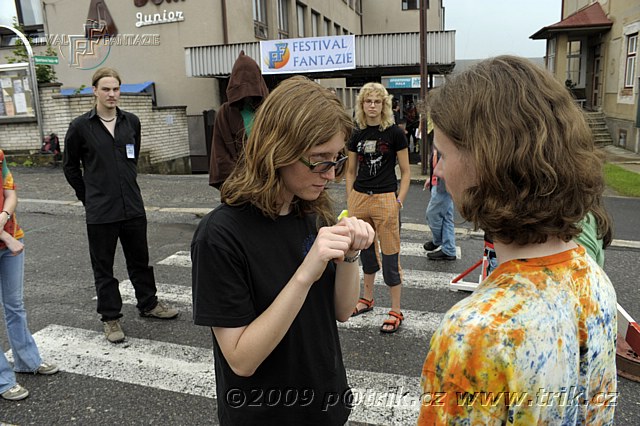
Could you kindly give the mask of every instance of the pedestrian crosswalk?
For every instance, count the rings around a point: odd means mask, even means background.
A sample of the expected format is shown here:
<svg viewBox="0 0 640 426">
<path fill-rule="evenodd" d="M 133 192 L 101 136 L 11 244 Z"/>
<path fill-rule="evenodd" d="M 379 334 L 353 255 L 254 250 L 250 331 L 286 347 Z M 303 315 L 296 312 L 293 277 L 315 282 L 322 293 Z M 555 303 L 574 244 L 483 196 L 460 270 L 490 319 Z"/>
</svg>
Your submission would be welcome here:
<svg viewBox="0 0 640 426">
<path fill-rule="evenodd" d="M 115 345 L 108 343 L 98 328 L 91 330 L 65 325 L 50 324 L 34 334 L 40 350 L 49 360 L 58 364 L 63 372 L 207 398 L 216 398 L 212 347 L 201 347 L 128 336 L 123 344 Z M 415 424 L 419 411 L 420 401 L 419 371 L 413 371 L 411 375 L 395 374 L 377 371 L 369 371 L 365 362 L 359 369 L 348 369 L 347 374 L 353 393 L 354 408 L 350 420 L 371 425 L 406 425 Z M 428 340 L 443 317 L 443 313 L 407 309 L 403 309 L 405 320 L 400 331 L 392 337 L 400 346 L 405 339 L 416 339 L 426 350 Z M 457 274 L 419 269 L 405 269 L 403 287 L 412 291 L 445 293 L 449 291 L 449 283 Z M 192 296 L 189 278 L 179 283 L 157 283 L 158 298 L 180 309 L 183 318 L 192 318 Z M 387 307 L 376 304 L 376 309 L 337 325 L 341 331 L 358 332 L 378 329 L 386 317 Z M 191 267 L 190 252 L 178 251 L 156 263 L 167 268 L 180 268 L 186 272 Z M 403 257 L 427 257 L 421 242 L 402 242 L 401 253 Z M 119 284 L 124 304 L 135 305 L 136 301 L 133 287 L 128 279 Z M 377 274 L 375 286 L 384 286 L 381 275 Z M 427 261 L 414 263 L 428 265 Z M 424 358 L 424 352 L 415 356 Z"/>
</svg>

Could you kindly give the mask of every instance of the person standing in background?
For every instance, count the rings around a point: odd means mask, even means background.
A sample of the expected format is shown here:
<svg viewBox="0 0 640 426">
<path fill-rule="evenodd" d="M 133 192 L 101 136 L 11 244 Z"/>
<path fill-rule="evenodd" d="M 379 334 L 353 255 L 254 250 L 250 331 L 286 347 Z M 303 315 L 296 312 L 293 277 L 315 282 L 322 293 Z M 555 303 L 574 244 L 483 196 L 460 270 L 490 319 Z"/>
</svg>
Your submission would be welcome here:
<svg viewBox="0 0 640 426">
<path fill-rule="evenodd" d="M 395 124 L 391 104 L 391 98 L 384 86 L 378 83 L 368 83 L 363 86 L 358 95 L 356 103 L 356 121 L 357 127 L 348 144 L 349 156 L 346 177 L 347 202 L 349 214 L 369 222 L 376 231 L 376 235 L 382 255 L 382 266 L 384 281 L 389 288 L 391 297 L 391 307 L 388 318 L 379 329 L 384 333 L 393 333 L 398 330 L 404 319 L 401 309 L 402 270 L 400 264 L 400 213 L 410 185 L 410 170 L 407 141 L 402 130 Z M 353 315 L 359 315 L 374 308 L 374 282 L 376 273 L 380 268 L 378 248 L 375 243 L 361 254 L 364 276 L 364 284 L 363 297 L 359 299 Z M 397 161 L 401 173 L 399 189 L 395 169 Z"/>
<path fill-rule="evenodd" d="M 454 206 L 453 201 L 446 188 L 444 179 L 438 177 L 433 172 L 440 158 L 439 153 L 432 145 L 430 151 L 432 154 L 430 160 L 430 179 L 425 180 L 424 189 L 430 189 L 430 199 L 426 211 L 426 219 L 432 234 L 432 240 L 425 242 L 423 246 L 427 253 L 428 260 L 445 260 L 449 261 L 456 260 L 456 251 L 454 217 Z M 432 134 L 427 139 L 433 140 Z"/>
<path fill-rule="evenodd" d="M 258 65 L 253 59 L 241 51 L 233 66 L 226 91 L 227 101 L 221 105 L 215 116 L 211 149 L 209 180 L 209 185 L 219 189 L 235 167 L 244 150 L 244 146 L 250 134 L 256 109 L 264 100 L 269 92 Z"/>
<path fill-rule="evenodd" d="M 2 189 L 0 193 L 0 247 L 0 304 L 4 313 L 4 317 L 7 335 L 14 359 L 14 365 L 13 370 L 5 357 L 4 351 L 0 349 L 0 395 L 3 399 L 17 401 L 28 397 L 29 391 L 17 383 L 14 372 L 50 375 L 57 373 L 60 369 L 54 364 L 42 362 L 41 356 L 34 340 L 28 328 L 27 317 L 23 301 L 24 283 L 24 246 L 22 241 L 24 233 L 18 224 L 16 217 L 16 209 L 18 201 L 13 177 L 6 163 L 3 151 L 0 149 L 0 167 L 2 171 L 0 182 Z"/>
<path fill-rule="evenodd" d="M 89 248 L 97 295 L 97 311 L 100 315 L 107 340 L 113 343 L 123 342 L 125 335 L 120 323 L 122 303 L 118 280 L 113 275 L 114 257 L 118 240 L 120 240 L 126 261 L 128 274 L 135 291 L 140 316 L 164 319 L 177 318 L 178 311 L 158 301 L 156 295 L 157 291 L 153 269 L 149 264 L 149 256 L 147 240 L 147 221 L 142 196 L 137 181 L 137 164 L 140 152 L 141 134 L 141 124 L 137 116 L 118 108 L 121 80 L 117 71 L 110 68 L 100 68 L 94 74 L 92 80 L 93 91 L 96 101 L 95 107 L 72 121 L 66 134 L 63 161 L 65 177 L 85 207 Z"/>
</svg>

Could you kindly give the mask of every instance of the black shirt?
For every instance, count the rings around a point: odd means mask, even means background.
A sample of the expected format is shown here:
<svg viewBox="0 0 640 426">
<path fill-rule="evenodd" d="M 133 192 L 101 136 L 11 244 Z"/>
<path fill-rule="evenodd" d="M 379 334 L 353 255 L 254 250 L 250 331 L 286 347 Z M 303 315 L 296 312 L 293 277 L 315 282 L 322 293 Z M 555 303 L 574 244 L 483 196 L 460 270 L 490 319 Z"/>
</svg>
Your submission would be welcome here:
<svg viewBox="0 0 640 426">
<path fill-rule="evenodd" d="M 403 131 L 395 124 L 382 131 L 379 130 L 379 126 L 368 126 L 364 129 L 358 129 L 354 131 L 348 144 L 349 151 L 356 153 L 358 162 L 356 178 L 353 187 L 357 192 L 373 194 L 396 192 L 397 188 L 397 180 L 395 169 L 397 158 L 397 152 L 407 148 L 408 144 Z"/>
<path fill-rule="evenodd" d="M 137 115 L 118 109 L 114 134 L 115 139 L 101 121 L 94 109 L 74 119 L 71 123 L 65 137 L 63 166 L 66 179 L 74 189 L 77 197 L 85 206 L 87 224 L 111 223 L 146 215 L 140 190 L 137 182 L 137 163 L 140 151 L 141 125 Z"/>
<path fill-rule="evenodd" d="M 334 262 L 329 262 L 321 278 L 313 284 L 300 311 L 280 342 L 250 377 L 240 377 L 232 371 L 214 337 L 214 349 L 218 418 L 222 426 L 254 425 L 267 426 L 300 425 L 343 426 L 350 412 L 351 395 L 343 362 L 335 315 L 334 298 L 336 268 Z M 253 205 L 231 206 L 222 204 L 201 220 L 191 243 L 194 323 L 198 325 L 233 328 L 249 325 L 270 306 L 303 262 L 317 235 L 315 214 L 301 217 L 294 213 L 272 219 L 265 216 Z"/>
</svg>

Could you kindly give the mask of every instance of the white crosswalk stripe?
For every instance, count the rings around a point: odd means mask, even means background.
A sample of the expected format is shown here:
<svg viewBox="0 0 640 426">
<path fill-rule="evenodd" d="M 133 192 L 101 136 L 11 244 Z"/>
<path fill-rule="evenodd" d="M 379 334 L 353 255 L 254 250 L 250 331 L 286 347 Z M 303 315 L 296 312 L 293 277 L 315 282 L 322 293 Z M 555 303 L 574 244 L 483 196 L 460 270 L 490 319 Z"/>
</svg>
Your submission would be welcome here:
<svg viewBox="0 0 640 426">
<path fill-rule="evenodd" d="M 403 309 L 403 314 L 405 318 L 402 328 L 397 332 L 406 337 L 427 338 L 431 335 L 441 320 L 443 315 L 438 313 Z M 192 295 L 191 288 L 183 286 L 159 283 L 157 286 L 158 290 L 157 295 L 160 300 L 178 308 L 184 315 L 191 316 L 192 310 Z M 379 327 L 387 317 L 387 313 L 390 309 L 390 307 L 375 306 L 373 311 L 352 318 L 348 321 L 344 323 L 338 323 L 338 327 L 348 329 L 360 329 L 370 327 Z M 125 280 L 120 283 L 120 290 L 122 297 L 123 303 L 135 305 L 136 301 L 133 288 L 129 280 Z"/>
<path fill-rule="evenodd" d="M 210 398 L 216 397 L 211 349 L 206 349 L 150 340 L 129 337 L 123 344 L 115 345 L 108 343 L 100 332 L 53 324 L 33 334 L 39 349 L 47 354 L 49 360 L 59 365 L 61 371 L 131 384 Z M 420 390 L 418 378 L 392 374 L 353 370 L 348 370 L 347 375 L 354 394 L 354 409 L 350 417 L 351 421 L 400 426 L 415 423 L 418 414 Z M 6 355 L 11 359 L 10 353 Z"/>
<path fill-rule="evenodd" d="M 170 266 L 191 267 L 191 263 L 190 252 L 186 251 L 179 251 L 174 254 L 158 262 L 158 264 Z M 422 243 L 401 242 L 400 256 L 406 256 L 427 257 L 427 253 L 424 249 Z M 456 257 L 461 259 L 461 251 L 460 247 L 456 247 Z"/>
<path fill-rule="evenodd" d="M 37 332 L 34 336 L 41 351 L 47 354 L 47 360 L 58 364 L 63 372 L 71 373 L 174 392 L 208 398 L 215 398 L 215 375 L 213 369 L 212 347 L 196 347 L 128 336 L 123 344 L 109 344 L 100 329 L 88 330 L 60 325 L 52 324 Z M 420 398 L 419 371 L 413 376 L 408 376 L 363 370 L 347 369 L 347 375 L 354 397 L 355 406 L 349 420 L 374 425 L 402 425 L 415 424 L 418 415 Z M 442 319 L 443 313 L 403 309 L 405 320 L 395 338 L 427 341 Z M 457 274 L 414 269 L 403 269 L 403 287 L 409 289 L 443 292 L 449 291 L 449 283 Z M 157 298 L 179 309 L 186 318 L 192 316 L 192 293 L 190 284 L 187 280 L 179 284 L 157 283 Z M 340 330 L 377 330 L 385 319 L 390 308 L 376 304 L 374 310 L 338 324 Z M 191 268 L 190 251 L 179 251 L 156 263 L 165 267 Z M 425 258 L 425 268 L 430 266 L 421 242 L 401 242 L 401 255 Z M 135 305 L 136 301 L 133 288 L 129 279 L 119 283 L 123 303 Z M 375 286 L 385 286 L 382 274 L 376 274 Z M 411 229 L 413 224 L 403 224 L 403 233 Z M 425 226 L 415 224 L 416 231 L 422 231 Z M 458 257 L 462 254 L 457 246 Z M 6 355 L 11 358 L 10 350 Z"/>
</svg>

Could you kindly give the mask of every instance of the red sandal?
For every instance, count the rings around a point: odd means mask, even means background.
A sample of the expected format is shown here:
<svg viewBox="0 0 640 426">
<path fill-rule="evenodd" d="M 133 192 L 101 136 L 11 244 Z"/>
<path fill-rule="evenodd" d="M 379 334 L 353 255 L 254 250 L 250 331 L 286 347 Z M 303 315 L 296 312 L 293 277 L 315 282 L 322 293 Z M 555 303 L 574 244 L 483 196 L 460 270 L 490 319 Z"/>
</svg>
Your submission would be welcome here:
<svg viewBox="0 0 640 426">
<path fill-rule="evenodd" d="M 392 310 L 387 314 L 391 317 L 394 317 L 394 319 L 388 319 L 384 321 L 382 327 L 381 325 L 380 331 L 384 333 L 394 333 L 398 330 L 404 319 L 403 313 L 398 313 Z M 387 329 L 384 327 L 389 325 L 393 327 L 391 329 Z"/>
<path fill-rule="evenodd" d="M 364 298 L 360 298 L 357 303 L 361 303 L 365 305 L 365 307 L 359 310 L 357 309 L 357 305 L 355 306 L 353 314 L 352 312 L 352 317 L 357 316 L 369 311 L 373 310 L 374 304 L 374 299 L 368 300 Z"/>
</svg>

